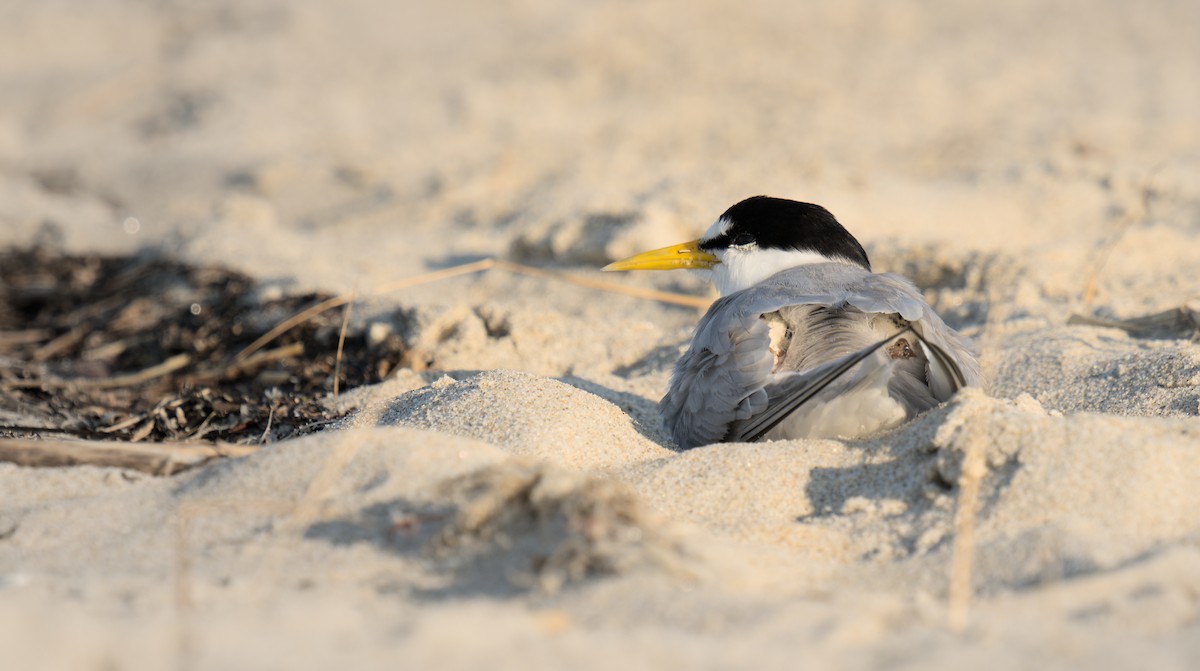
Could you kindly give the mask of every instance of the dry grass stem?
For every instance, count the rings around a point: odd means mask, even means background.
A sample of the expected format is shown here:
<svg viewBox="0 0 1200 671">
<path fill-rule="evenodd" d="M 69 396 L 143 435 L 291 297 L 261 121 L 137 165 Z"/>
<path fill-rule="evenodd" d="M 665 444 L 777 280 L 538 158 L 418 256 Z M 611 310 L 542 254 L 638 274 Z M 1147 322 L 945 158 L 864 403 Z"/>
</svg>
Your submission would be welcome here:
<svg viewBox="0 0 1200 671">
<path fill-rule="evenodd" d="M 0 331 L 0 348 L 8 348 L 20 345 L 32 344 L 45 341 L 53 335 L 53 331 L 49 329 L 24 329 L 26 330 L 8 331 Z"/>
<path fill-rule="evenodd" d="M 145 419 L 146 415 L 142 414 L 130 416 L 126 419 L 104 428 L 98 429 L 102 433 L 112 433 L 129 428 Z"/>
<path fill-rule="evenodd" d="M 337 345 L 335 361 L 333 387 L 333 394 L 336 399 L 339 395 L 340 376 L 343 351 L 345 338 L 349 320 L 353 305 L 353 295 L 351 295 L 351 301 L 347 303 L 344 312 Z"/>
<path fill-rule="evenodd" d="M 565 282 L 588 288 L 644 299 L 699 309 L 707 309 L 713 302 L 708 298 L 635 287 L 557 272 L 511 262 L 498 260 L 495 267 L 517 273 Z"/>
<path fill-rule="evenodd" d="M 496 269 L 573 284 L 584 287 L 638 298 L 706 310 L 712 301 L 707 298 L 634 287 L 556 272 L 503 260 L 488 258 L 380 285 L 371 290 L 370 295 L 381 295 L 455 277 Z M 346 305 L 354 300 L 354 294 L 345 294 L 328 299 L 299 312 L 280 323 L 245 348 L 234 357 L 235 361 L 243 360 L 275 339 L 325 311 Z"/>
<path fill-rule="evenodd" d="M 88 332 L 85 324 L 80 324 L 48 342 L 35 350 L 31 357 L 34 362 L 45 362 L 55 357 L 60 353 L 71 348 L 83 340 Z"/>
<path fill-rule="evenodd" d="M 328 310 L 346 304 L 350 299 L 349 295 L 333 297 L 299 312 L 280 323 L 239 352 L 234 358 L 235 363 L 244 360 L 251 355 L 280 336 L 310 319 Z"/>
<path fill-rule="evenodd" d="M 191 361 L 191 356 L 185 353 L 176 355 L 157 365 L 132 373 L 97 379 L 84 379 L 62 380 L 53 379 L 29 380 L 22 380 L 0 383 L 0 387 L 11 389 L 44 387 L 49 388 L 106 389 L 133 386 L 168 375 L 187 366 Z"/>
<path fill-rule="evenodd" d="M 275 409 L 273 406 L 269 412 L 266 427 L 258 442 L 260 445 L 265 443 L 270 435 Z"/>
<path fill-rule="evenodd" d="M 979 492 L 982 480 L 987 471 L 983 438 L 978 427 L 968 428 L 968 432 L 959 483 L 959 491 L 953 524 L 954 530 L 953 552 L 949 588 L 948 625 L 952 631 L 962 631 L 967 624 L 972 593 L 972 566 L 974 550 L 974 540 Z"/>
<path fill-rule="evenodd" d="M 0 462 L 9 462 L 28 467 L 50 467 L 86 465 L 132 469 L 155 475 L 171 475 L 203 464 L 218 458 L 244 456 L 252 453 L 258 448 L 251 446 L 225 445 L 199 445 L 179 442 L 139 444 L 127 442 L 83 440 L 7 438 L 0 440 Z"/>
<path fill-rule="evenodd" d="M 187 383 L 195 385 L 225 379 L 225 380 L 237 378 L 265 365 L 278 360 L 301 356 L 304 352 L 304 343 L 296 342 L 263 352 L 259 352 L 223 368 L 203 370 L 187 377 Z"/>
<path fill-rule="evenodd" d="M 497 265 L 497 260 L 490 258 L 450 267 L 411 277 L 382 284 L 376 287 L 371 291 L 371 295 L 382 295 L 405 289 L 451 278 L 475 273 L 491 269 Z"/>
</svg>

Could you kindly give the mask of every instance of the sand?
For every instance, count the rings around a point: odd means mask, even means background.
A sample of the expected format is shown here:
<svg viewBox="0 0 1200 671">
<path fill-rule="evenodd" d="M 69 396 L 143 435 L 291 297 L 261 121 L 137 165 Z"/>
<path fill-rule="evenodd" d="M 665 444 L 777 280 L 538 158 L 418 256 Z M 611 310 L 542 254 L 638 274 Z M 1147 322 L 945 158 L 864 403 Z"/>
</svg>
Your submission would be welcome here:
<svg viewBox="0 0 1200 671">
<path fill-rule="evenodd" d="M 598 668 L 1196 668 L 1200 641 L 1200 347 L 1186 327 L 1145 334 L 1068 322 L 1072 314 L 1120 321 L 1196 304 L 1200 296 L 1200 7 L 1194 3 L 695 3 L 686 11 L 673 3 L 151 3 L 17 1 L 0 11 L 0 244 L 48 243 L 83 252 L 163 251 L 193 263 L 221 263 L 285 290 L 356 291 L 354 320 L 381 333 L 400 333 L 429 366 L 327 401 L 351 414 L 330 429 L 167 478 L 94 467 L 35 469 L 0 463 L 0 651 L 11 669 Z M 699 311 L 499 269 L 384 293 L 375 288 L 434 270 L 492 257 L 632 286 L 707 296 L 701 278 L 679 274 L 601 276 L 597 267 L 626 254 L 695 237 L 729 204 L 757 192 L 824 203 L 863 242 L 876 268 L 911 276 L 946 320 L 976 341 L 988 382 L 888 434 L 863 441 L 787 441 L 675 451 L 654 410 Z"/>
</svg>

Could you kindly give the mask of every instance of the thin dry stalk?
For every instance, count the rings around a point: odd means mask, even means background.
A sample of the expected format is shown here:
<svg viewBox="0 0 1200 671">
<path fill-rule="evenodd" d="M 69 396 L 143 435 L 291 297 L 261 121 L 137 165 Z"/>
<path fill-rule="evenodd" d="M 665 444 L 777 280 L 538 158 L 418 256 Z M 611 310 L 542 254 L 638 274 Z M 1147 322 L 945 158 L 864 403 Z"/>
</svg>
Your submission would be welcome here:
<svg viewBox="0 0 1200 671">
<path fill-rule="evenodd" d="M 345 308 L 336 351 L 333 387 L 333 394 L 336 400 L 339 395 L 340 371 L 345 337 L 353 304 L 353 294 L 351 294 L 351 302 L 347 303 Z"/>
<path fill-rule="evenodd" d="M 987 470 L 983 439 L 978 427 L 968 428 L 965 450 L 959 482 L 959 492 L 954 520 L 954 532 L 953 551 L 949 589 L 948 626 L 952 631 L 962 631 L 967 624 L 972 593 L 972 569 L 978 498 L 982 480 Z"/>
<path fill-rule="evenodd" d="M 258 442 L 260 445 L 265 443 L 270 433 L 272 425 L 275 407 L 271 407 L 269 411 L 268 420 L 265 429 Z"/>
<path fill-rule="evenodd" d="M 371 291 L 371 295 L 381 295 L 437 281 L 488 270 L 496 266 L 497 260 L 490 258 L 447 268 L 432 272 L 379 285 Z"/>
<path fill-rule="evenodd" d="M 353 298 L 353 294 L 346 294 L 327 299 L 296 314 L 280 323 L 246 347 L 234 357 L 235 362 L 244 359 L 280 336 L 310 319 L 328 310 L 348 304 Z M 482 260 L 384 284 L 375 288 L 371 293 L 377 295 L 436 281 L 489 269 L 496 263 L 492 258 Z"/>
<path fill-rule="evenodd" d="M 280 360 L 304 355 L 304 343 L 296 342 L 263 352 L 259 352 L 223 368 L 209 369 L 197 372 L 187 376 L 187 383 L 194 385 L 209 383 L 219 380 L 235 379 L 269 363 Z"/>
<path fill-rule="evenodd" d="M 27 329 L 18 331 L 0 331 L 0 348 L 5 348 L 35 343 L 44 341 L 53 335 L 52 331 L 48 329 Z"/>
<path fill-rule="evenodd" d="M 178 354 L 163 362 L 137 372 L 100 379 L 48 380 L 22 380 L 0 383 L 0 387 L 10 389 L 43 387 L 48 388 L 105 389 L 134 386 L 169 374 L 187 366 L 192 361 L 189 354 Z"/>
<path fill-rule="evenodd" d="M 31 357 L 33 361 L 44 362 L 53 358 L 63 351 L 72 347 L 82 341 L 89 331 L 86 325 L 81 323 L 73 328 L 43 345 L 33 352 Z"/>
<path fill-rule="evenodd" d="M 370 291 L 368 295 L 376 296 L 455 277 L 496 269 L 569 283 L 588 288 L 671 304 L 706 310 L 712 302 L 707 298 L 664 292 L 586 278 L 492 258 L 481 260 L 379 285 Z M 245 348 L 234 357 L 235 362 L 246 358 L 280 336 L 325 311 L 346 305 L 354 300 L 354 293 L 333 297 L 303 310 L 281 322 Z"/>
<path fill-rule="evenodd" d="M 351 299 L 346 295 L 331 298 L 308 308 L 283 321 L 235 355 L 234 361 L 239 362 L 245 359 L 280 336 L 310 319 L 328 310 L 345 304 Z"/>
<path fill-rule="evenodd" d="M 552 271 L 502 260 L 496 260 L 496 267 L 512 272 L 565 282 L 588 288 L 671 304 L 702 309 L 707 309 L 713 302 L 707 298 L 640 288 Z"/>
<path fill-rule="evenodd" d="M 20 438 L 0 439 L 0 462 L 9 462 L 28 467 L 54 467 L 78 465 L 89 465 L 132 469 L 155 475 L 169 475 L 198 466 L 214 459 L 233 456 L 244 456 L 258 449 L 252 446 L 222 445 L 201 445 L 180 442 L 139 444 L 117 441 L 73 440 L 45 438 L 36 439 Z"/>
<path fill-rule="evenodd" d="M 126 429 L 131 427 L 145 419 L 146 415 L 142 414 L 143 415 L 134 415 L 112 425 L 98 430 L 101 433 L 112 433 Z"/>
</svg>

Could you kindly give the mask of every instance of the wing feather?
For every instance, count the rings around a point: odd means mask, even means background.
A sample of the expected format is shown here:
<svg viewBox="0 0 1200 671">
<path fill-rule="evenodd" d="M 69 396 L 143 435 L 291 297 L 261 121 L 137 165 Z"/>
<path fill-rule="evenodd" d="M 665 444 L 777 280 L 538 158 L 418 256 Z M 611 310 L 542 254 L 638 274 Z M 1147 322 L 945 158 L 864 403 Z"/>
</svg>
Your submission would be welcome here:
<svg viewBox="0 0 1200 671">
<path fill-rule="evenodd" d="M 753 442 L 760 439 L 799 407 L 814 397 L 882 347 L 901 334 L 897 334 L 864 348 L 859 351 L 801 373 L 786 375 L 781 382 L 770 385 L 776 388 L 767 393 L 769 400 L 768 407 L 746 421 L 734 421 L 724 439 L 731 442 Z M 900 333 L 912 331 L 909 326 Z"/>
<path fill-rule="evenodd" d="M 691 345 L 675 366 L 668 391 L 660 403 L 660 412 L 669 431 L 682 449 L 730 439 L 756 439 L 892 338 L 836 360 L 781 377 L 774 373 L 768 326 L 761 316 L 791 305 L 838 307 L 851 306 L 867 313 L 896 314 L 909 323 L 928 362 L 927 377 L 933 397 L 942 402 L 963 386 L 980 384 L 980 369 L 968 342 L 943 322 L 906 278 L 891 274 L 875 274 L 844 263 L 804 265 L 780 272 L 760 284 L 717 300 L 696 327 Z"/>
</svg>

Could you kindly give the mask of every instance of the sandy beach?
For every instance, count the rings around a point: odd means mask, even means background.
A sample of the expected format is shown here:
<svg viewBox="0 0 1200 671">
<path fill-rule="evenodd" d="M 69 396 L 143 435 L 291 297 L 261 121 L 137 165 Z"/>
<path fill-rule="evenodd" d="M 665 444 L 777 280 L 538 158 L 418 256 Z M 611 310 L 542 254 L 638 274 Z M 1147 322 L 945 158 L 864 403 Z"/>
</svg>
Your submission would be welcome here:
<svg viewBox="0 0 1200 671">
<path fill-rule="evenodd" d="M 330 295 L 341 302 L 296 338 L 339 348 L 335 368 L 313 360 L 306 417 L 277 415 L 276 391 L 259 407 L 221 399 L 230 432 L 239 413 L 258 412 L 240 451 L 166 476 L 116 466 L 0 467 L 0 668 L 17 669 L 625 668 L 1197 669 L 1200 662 L 1200 3 L 1089 2 L 595 3 L 174 2 L 10 0 L 0 12 L 0 249 L 95 257 L 164 258 L 247 284 L 246 296 L 278 308 L 258 316 L 264 329 Z M 676 449 L 655 409 L 712 288 L 686 273 L 601 274 L 601 266 L 630 254 L 698 237 L 727 206 L 760 193 L 825 205 L 865 246 L 875 269 L 909 276 L 944 320 L 974 341 L 987 381 L 893 431 L 870 439 L 778 441 Z M 66 375 L 54 332 L 16 325 L 32 288 L 0 281 L 0 441 L 63 439 L 67 430 L 43 412 L 74 379 L 39 387 L 29 375 Z M 105 437 L 155 444 L 169 425 L 199 439 L 182 399 L 143 425 L 133 417 Z M 189 321 L 199 329 L 217 308 L 197 298 Z M 5 354 L 24 337 L 38 357 Z M 682 296 L 673 304 L 621 288 Z"/>
</svg>

